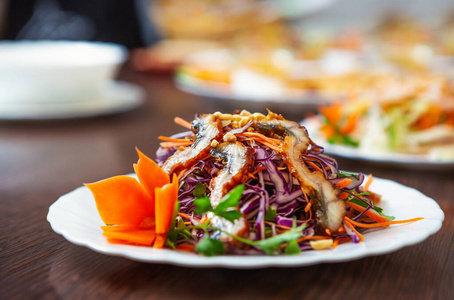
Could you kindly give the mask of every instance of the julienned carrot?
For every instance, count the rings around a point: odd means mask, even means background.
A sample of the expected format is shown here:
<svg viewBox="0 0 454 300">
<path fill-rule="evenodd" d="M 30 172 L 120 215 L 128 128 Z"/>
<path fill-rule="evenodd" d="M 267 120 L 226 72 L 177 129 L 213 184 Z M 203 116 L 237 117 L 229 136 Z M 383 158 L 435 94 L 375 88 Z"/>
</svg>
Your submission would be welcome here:
<svg viewBox="0 0 454 300">
<path fill-rule="evenodd" d="M 364 236 L 358 232 L 354 226 L 349 222 L 352 220 L 346 217 L 344 217 L 345 222 L 344 222 L 346 225 L 348 227 L 357 234 L 360 239 L 361 242 L 364 241 Z"/>
<path fill-rule="evenodd" d="M 139 183 L 136 179 L 125 175 L 120 175 L 94 183 L 84 184 L 90 189 L 94 196 L 96 203 L 97 209 L 104 223 L 111 225 L 130 225 L 138 227 L 145 217 L 152 215 L 153 209 L 151 205 L 152 199 L 143 187 Z"/>
<path fill-rule="evenodd" d="M 163 141 L 172 142 L 189 142 L 193 143 L 190 140 L 186 139 L 180 139 L 167 137 L 163 136 L 159 136 L 158 139 Z"/>
<path fill-rule="evenodd" d="M 155 239 L 156 235 L 153 229 L 138 229 L 134 230 L 112 231 L 105 231 L 103 233 L 106 237 L 127 242 L 130 243 L 142 245 L 151 246 Z"/>
<path fill-rule="evenodd" d="M 187 142 L 162 142 L 161 141 L 160 146 L 164 148 L 178 147 L 183 146 L 187 146 L 192 144 L 192 142 L 188 140 Z"/>
<path fill-rule="evenodd" d="M 313 202 L 308 201 L 308 202 L 304 210 L 306 212 L 307 212 L 311 209 L 312 203 Z"/>
<path fill-rule="evenodd" d="M 387 218 L 380 215 L 379 213 L 372 209 L 368 209 L 365 213 L 365 215 L 374 220 L 380 223 L 383 222 L 388 222 L 388 220 Z M 367 209 L 355 203 L 348 201 L 346 201 L 346 204 L 350 207 L 360 212 L 362 212 L 366 210 Z"/>
<path fill-rule="evenodd" d="M 175 123 L 181 126 L 186 128 L 191 129 L 192 125 L 192 124 L 188 122 L 181 118 L 177 117 L 175 117 L 174 120 Z"/>
<path fill-rule="evenodd" d="M 134 166 L 135 171 L 139 179 L 140 183 L 145 189 L 152 199 L 152 203 L 150 204 L 154 212 L 155 203 L 154 205 L 154 198 L 155 188 L 163 186 L 170 183 L 169 175 L 165 172 L 151 159 L 145 155 L 140 151 L 136 148 L 139 158 L 138 162 Z"/>
<path fill-rule="evenodd" d="M 197 221 L 199 221 L 200 223 L 201 219 L 192 216 L 181 212 L 178 212 L 178 216 L 182 217 L 189 220 L 191 219 L 191 217 Z"/>
<path fill-rule="evenodd" d="M 338 103 L 336 103 L 329 106 L 322 106 L 319 108 L 319 112 L 332 124 L 338 124 L 341 118 L 341 114 L 342 104 Z"/>
<path fill-rule="evenodd" d="M 377 223 L 367 224 L 357 222 L 352 220 L 347 217 L 344 217 L 345 220 L 353 225 L 357 227 L 365 228 L 369 228 L 386 227 L 392 225 L 399 224 L 403 224 L 418 221 L 424 219 L 423 217 L 414 218 L 405 220 L 391 221 Z"/>
<path fill-rule="evenodd" d="M 245 132 L 238 135 L 239 136 L 251 137 L 252 138 L 256 141 L 276 151 L 280 151 L 282 150 L 278 147 L 281 143 L 282 142 L 276 139 L 267 137 L 264 135 L 259 133 L 251 132 Z"/>
<path fill-rule="evenodd" d="M 259 167 L 261 166 L 257 167 L 253 172 L 248 173 L 248 176 L 253 179 L 255 178 L 255 174 L 256 174 L 264 170 L 265 169 L 267 168 L 265 167 Z"/>
<path fill-rule="evenodd" d="M 373 178 L 372 174 L 369 174 L 367 181 L 364 186 L 364 190 L 367 191 L 368 191 L 370 186 L 373 181 L 374 177 Z"/>
<path fill-rule="evenodd" d="M 304 162 L 310 165 L 316 169 L 318 171 L 322 173 L 323 173 L 323 170 L 314 163 L 313 162 L 308 160 L 304 160 Z"/>
<path fill-rule="evenodd" d="M 174 213 L 175 206 L 178 196 L 178 180 L 176 175 L 173 176 L 172 183 L 159 187 L 155 187 L 155 206 L 156 234 L 165 234 L 169 230 Z"/>
<path fill-rule="evenodd" d="M 272 138 L 271 138 L 259 133 L 255 132 L 244 132 L 238 135 L 241 136 L 246 136 L 253 137 L 257 138 L 261 140 L 268 141 L 269 143 L 278 145 L 282 142 L 276 139 Z"/>
<path fill-rule="evenodd" d="M 339 189 L 342 189 L 346 187 L 352 183 L 352 179 L 348 178 L 344 178 L 344 179 L 336 183 L 335 186 L 339 187 Z"/>
<path fill-rule="evenodd" d="M 350 241 L 350 239 L 348 238 L 341 238 L 343 237 L 334 239 L 332 247 L 333 249 L 337 247 L 339 244 L 340 243 L 346 241 Z"/>
<path fill-rule="evenodd" d="M 342 134 L 346 135 L 352 132 L 353 132 L 356 127 L 357 121 L 357 117 L 355 114 L 351 114 L 346 117 L 345 122 L 340 128 L 339 131 Z"/>
<path fill-rule="evenodd" d="M 345 199 L 349 196 L 349 194 L 345 192 L 343 192 L 339 194 L 339 198 L 344 200 Z"/>
</svg>

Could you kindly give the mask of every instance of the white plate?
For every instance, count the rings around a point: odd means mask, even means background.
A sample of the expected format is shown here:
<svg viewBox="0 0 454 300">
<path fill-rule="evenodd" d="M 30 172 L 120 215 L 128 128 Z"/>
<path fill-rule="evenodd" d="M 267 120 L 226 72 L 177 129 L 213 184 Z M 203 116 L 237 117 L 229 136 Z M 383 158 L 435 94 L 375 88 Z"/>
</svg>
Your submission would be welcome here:
<svg viewBox="0 0 454 300">
<path fill-rule="evenodd" d="M 39 120 L 60 119 L 81 118 L 112 114 L 128 111 L 140 106 L 144 100 L 144 91 L 139 86 L 129 83 L 121 81 L 112 81 L 107 84 L 98 97 L 79 101 L 67 102 L 34 103 L 0 103 L 0 120 Z"/>
<path fill-rule="evenodd" d="M 177 88 L 187 93 L 205 97 L 223 100 L 248 101 L 265 103 L 298 104 L 302 108 L 306 106 L 315 107 L 319 105 L 327 104 L 333 102 L 329 99 L 333 99 L 340 94 L 338 93 L 329 94 L 328 92 L 317 91 L 309 91 L 293 89 L 283 89 L 270 91 L 264 90 L 259 87 L 254 88 L 237 90 L 233 88 L 230 84 L 211 81 L 199 79 L 180 72 L 175 77 L 175 84 Z"/>
<path fill-rule="evenodd" d="M 399 153 L 362 151 L 357 148 L 341 145 L 337 145 L 328 143 L 325 138 L 321 136 L 318 123 L 308 119 L 301 122 L 301 125 L 305 126 L 312 140 L 318 145 L 322 146 L 327 154 L 358 160 L 367 161 L 384 165 L 397 166 L 402 168 L 418 170 L 444 171 L 449 170 L 454 170 L 454 160 L 438 160 L 428 155 L 406 154 Z"/>
<path fill-rule="evenodd" d="M 108 243 L 99 226 L 104 225 L 97 212 L 94 199 L 87 187 L 81 187 L 61 197 L 50 207 L 47 219 L 50 223 L 53 230 L 62 235 L 69 241 L 75 244 L 85 246 L 93 250 L 104 254 L 120 256 L 139 261 L 151 263 L 163 263 L 191 267 L 259 268 L 274 266 L 285 267 L 305 266 L 329 262 L 340 262 L 358 259 L 364 257 L 389 253 L 404 247 L 421 242 L 440 229 L 444 218 L 444 213 L 435 201 L 416 190 L 389 180 L 375 178 L 371 189 L 383 196 L 381 206 L 388 215 L 394 215 L 399 220 L 417 217 L 426 218 L 417 222 L 399 225 L 394 225 L 383 229 L 370 231 L 365 234 L 365 241 L 358 244 L 349 243 L 340 245 L 334 249 L 315 251 L 305 251 L 299 255 L 289 256 L 225 256 L 209 257 L 183 252 L 147 247 L 114 244 Z"/>
</svg>

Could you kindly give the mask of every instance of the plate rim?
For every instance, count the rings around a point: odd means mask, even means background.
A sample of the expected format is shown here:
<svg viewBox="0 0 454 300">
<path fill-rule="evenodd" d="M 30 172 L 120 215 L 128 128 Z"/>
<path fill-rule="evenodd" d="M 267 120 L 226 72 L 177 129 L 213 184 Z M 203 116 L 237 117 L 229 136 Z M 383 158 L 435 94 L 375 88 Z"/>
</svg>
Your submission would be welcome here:
<svg viewBox="0 0 454 300">
<path fill-rule="evenodd" d="M 201 79 L 191 76 L 180 71 L 177 71 L 174 76 L 174 82 L 176 87 L 182 91 L 194 95 L 228 101 L 236 101 L 262 103 L 287 104 L 289 105 L 312 106 L 327 104 L 332 102 L 330 94 L 326 92 L 314 90 L 284 89 L 290 94 L 280 96 L 268 97 L 264 97 L 261 95 L 260 97 L 237 94 L 232 89 L 230 84 Z M 229 93 L 223 92 L 216 92 L 210 89 L 219 86 L 218 91 L 222 91 L 222 87 L 228 89 Z M 292 91 L 295 95 L 290 95 Z"/>
<path fill-rule="evenodd" d="M 337 263 L 359 259 L 370 256 L 374 256 L 387 254 L 409 246 L 417 244 L 423 241 L 440 230 L 445 216 L 437 202 L 416 189 L 409 187 L 388 179 L 374 178 L 374 182 L 377 181 L 387 185 L 393 185 L 398 188 L 418 194 L 422 201 L 430 201 L 436 211 L 435 216 L 427 217 L 424 219 L 434 221 L 424 226 L 423 233 L 415 237 L 407 238 L 404 242 L 400 241 L 391 243 L 390 246 L 378 248 L 374 250 L 365 250 L 362 244 L 358 244 L 357 251 L 352 251 L 349 256 L 344 253 L 339 257 L 335 255 L 336 249 L 322 250 L 320 251 L 327 251 L 325 255 L 319 255 L 320 252 L 308 252 L 314 255 L 304 255 L 304 251 L 300 256 L 268 256 L 264 255 L 254 256 L 239 256 L 229 255 L 223 256 L 207 257 L 195 254 L 163 249 L 130 245 L 119 245 L 109 244 L 104 240 L 104 244 L 99 242 L 97 243 L 87 238 L 83 239 L 72 236 L 69 230 L 56 221 L 56 214 L 65 199 L 70 199 L 77 193 L 89 193 L 88 188 L 81 186 L 62 196 L 49 207 L 47 219 L 52 229 L 70 242 L 77 245 L 86 247 L 98 253 L 123 257 L 140 262 L 166 264 L 175 265 L 184 267 L 205 268 L 218 267 L 236 269 L 252 269 L 272 267 L 294 267 L 309 266 L 322 263 Z M 141 250 L 138 250 L 140 255 L 137 254 L 137 249 L 147 249 L 147 255 L 144 256 Z M 100 237 L 103 237 L 102 232 L 99 228 Z M 134 176 L 134 174 L 128 174 L 128 176 Z M 382 230 L 387 230 L 391 228 L 386 228 Z M 188 257 L 193 258 L 188 260 Z"/>
<path fill-rule="evenodd" d="M 312 119 L 308 118 L 298 122 L 308 130 L 310 138 L 318 145 L 324 148 L 325 154 L 334 155 L 345 158 L 377 163 L 390 163 L 411 169 L 434 169 L 445 170 L 446 168 L 450 168 L 454 169 L 454 159 L 450 160 L 439 160 L 431 159 L 429 155 L 419 154 L 411 154 L 387 152 L 376 152 L 375 155 L 370 155 L 356 148 L 343 145 L 334 144 L 330 144 L 325 138 L 320 135 L 319 127 L 310 123 Z"/>
<path fill-rule="evenodd" d="M 109 80 L 100 95 L 96 96 L 89 100 L 78 102 L 69 102 L 51 103 L 47 105 L 54 110 L 43 110 L 42 104 L 26 104 L 22 105 L 8 104 L 4 104 L 0 106 L 0 121 L 54 120 L 85 118 L 107 115 L 128 111 L 136 108 L 143 104 L 145 100 L 145 91 L 139 85 L 121 80 Z M 111 92 L 120 89 L 129 94 L 127 97 L 121 97 Z M 34 109 L 38 109 L 38 111 L 30 112 Z"/>
</svg>

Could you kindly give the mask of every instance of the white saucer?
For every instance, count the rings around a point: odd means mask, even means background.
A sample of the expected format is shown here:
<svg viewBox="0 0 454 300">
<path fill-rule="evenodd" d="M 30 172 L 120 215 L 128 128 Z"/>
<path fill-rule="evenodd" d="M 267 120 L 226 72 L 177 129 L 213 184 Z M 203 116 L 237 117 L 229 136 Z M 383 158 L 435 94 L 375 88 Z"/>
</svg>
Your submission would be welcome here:
<svg viewBox="0 0 454 300">
<path fill-rule="evenodd" d="M 81 118 L 98 116 L 118 113 L 131 110 L 139 106 L 143 103 L 145 95 L 143 89 L 136 85 L 121 81 L 110 81 L 106 86 L 98 97 L 76 102 L 69 102 L 38 104 L 24 104 L 4 103 L 0 104 L 0 120 L 38 120 L 61 119 Z"/>
</svg>

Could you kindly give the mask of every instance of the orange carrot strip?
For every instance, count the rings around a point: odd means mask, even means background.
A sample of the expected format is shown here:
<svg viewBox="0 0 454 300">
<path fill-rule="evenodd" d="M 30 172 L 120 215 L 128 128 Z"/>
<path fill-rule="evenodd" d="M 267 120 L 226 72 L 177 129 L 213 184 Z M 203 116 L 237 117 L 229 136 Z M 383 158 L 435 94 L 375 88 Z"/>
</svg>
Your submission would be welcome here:
<svg viewBox="0 0 454 300">
<path fill-rule="evenodd" d="M 314 163 L 310 161 L 306 160 L 304 160 L 304 162 L 310 165 L 316 169 L 318 171 L 323 173 L 323 170 Z"/>
<path fill-rule="evenodd" d="M 359 233 L 354 226 L 349 222 L 352 220 L 346 217 L 344 217 L 345 223 L 347 226 L 348 227 L 356 233 L 360 239 L 360 242 L 364 241 L 364 236 Z"/>
<path fill-rule="evenodd" d="M 134 230 L 114 231 L 104 231 L 104 235 L 109 238 L 123 241 L 129 243 L 142 245 L 151 246 L 156 236 L 154 230 L 150 229 L 144 230 L 143 228 L 138 230 Z"/>
<path fill-rule="evenodd" d="M 261 143 L 271 149 L 277 152 L 281 152 L 281 149 L 278 147 L 272 144 L 262 141 L 263 142 L 257 141 L 260 143 Z"/>
<path fill-rule="evenodd" d="M 191 217 L 191 216 L 187 214 L 180 212 L 178 212 L 178 215 L 186 219 L 189 219 L 190 221 Z M 200 222 L 201 220 L 199 218 L 193 217 L 192 216 L 193 220 L 194 218 L 195 220 Z"/>
<path fill-rule="evenodd" d="M 266 221 L 264 222 L 269 225 L 274 225 L 278 228 L 287 230 L 291 230 L 293 228 L 286 226 L 277 224 L 272 222 Z"/>
<path fill-rule="evenodd" d="M 116 225 L 114 226 L 100 226 L 101 228 L 104 232 L 111 231 L 124 231 L 138 229 L 137 226 L 129 225 Z"/>
<path fill-rule="evenodd" d="M 155 187 L 155 195 L 156 229 L 156 234 L 165 234 L 169 230 L 170 226 L 174 213 L 175 204 L 177 200 L 178 196 L 178 180 L 176 175 L 173 176 L 172 183 L 164 185 L 163 187 Z"/>
<path fill-rule="evenodd" d="M 172 138 L 164 136 L 159 136 L 158 139 L 163 141 L 172 142 L 189 142 L 193 143 L 190 140 L 186 139 L 182 139 Z"/>
<path fill-rule="evenodd" d="M 342 199 L 344 199 L 348 197 L 350 195 L 348 193 L 342 192 L 343 193 L 339 194 L 339 198 Z"/>
<path fill-rule="evenodd" d="M 355 114 L 351 114 L 347 116 L 345 122 L 339 130 L 340 133 L 345 135 L 350 133 L 354 131 L 357 125 L 357 117 Z"/>
<path fill-rule="evenodd" d="M 370 209 L 365 212 L 365 215 L 374 220 L 380 223 L 381 222 L 388 222 L 388 220 L 387 218 L 382 216 L 372 209 Z M 367 209 L 359 205 L 349 201 L 347 201 L 346 204 L 350 207 L 360 212 L 362 212 L 366 210 Z"/>
<path fill-rule="evenodd" d="M 344 178 L 344 179 L 336 183 L 335 186 L 339 187 L 339 189 L 342 189 L 346 187 L 352 183 L 352 180 L 349 178 Z"/>
<path fill-rule="evenodd" d="M 165 243 L 166 239 L 166 234 L 164 233 L 162 234 L 156 234 L 156 238 L 153 247 L 156 248 L 164 248 Z"/>
<path fill-rule="evenodd" d="M 161 142 L 160 145 L 161 147 L 166 148 L 174 147 L 185 146 L 191 145 L 193 143 L 190 141 L 186 141 L 188 142 Z"/>
<path fill-rule="evenodd" d="M 368 191 L 370 186 L 373 181 L 374 177 L 371 175 L 373 174 L 369 174 L 368 179 L 365 185 L 364 186 L 364 190 Z"/>
<path fill-rule="evenodd" d="M 182 170 L 181 170 L 177 176 L 178 179 L 180 179 L 185 173 L 188 169 L 184 169 Z"/>
<path fill-rule="evenodd" d="M 277 145 L 269 143 L 265 141 L 258 139 L 251 138 L 254 140 L 259 143 L 260 143 L 277 152 L 281 152 L 282 151 Z M 240 141 L 245 140 L 248 138 L 242 137 L 239 135 L 238 134 Z"/>
<path fill-rule="evenodd" d="M 332 249 L 333 247 L 333 249 L 337 247 L 341 242 L 348 241 L 351 239 L 347 238 L 336 238 L 333 242 Z"/>
<path fill-rule="evenodd" d="M 342 223 L 338 230 L 339 233 L 344 233 L 345 232 L 345 228 L 344 227 Z"/>
<path fill-rule="evenodd" d="M 345 217 L 343 218 L 352 224 L 352 225 L 363 228 L 369 228 L 386 227 L 392 225 L 399 224 L 403 224 L 418 221 L 424 219 L 423 217 L 414 218 L 405 220 L 392 221 L 384 222 L 369 224 L 360 223 L 352 220 L 347 217 Z"/>
<path fill-rule="evenodd" d="M 208 218 L 205 214 L 200 221 L 202 225 L 203 224 L 206 223 L 208 220 Z"/>
<path fill-rule="evenodd" d="M 248 176 L 253 179 L 255 178 L 255 174 L 256 174 L 261 171 L 267 168 L 265 167 L 260 167 L 260 166 L 256 168 L 252 173 L 248 173 Z"/>
<path fill-rule="evenodd" d="M 354 210 L 349 210 L 349 211 L 346 216 L 349 218 L 353 217 L 354 213 L 355 214 Z"/>
<path fill-rule="evenodd" d="M 150 196 L 151 200 L 149 204 L 153 212 L 155 208 L 155 188 L 163 186 L 170 183 L 169 175 L 165 172 L 151 159 L 145 155 L 140 151 L 136 148 L 139 158 L 138 162 L 134 166 L 135 171 L 139 179 L 140 183 L 144 188 Z"/>
<path fill-rule="evenodd" d="M 151 197 L 135 178 L 123 175 L 109 178 L 95 183 L 84 184 L 90 189 L 94 196 L 96 203 L 97 209 L 104 223 L 111 225 L 130 225 L 138 227 L 144 218 L 153 214 L 153 208 L 149 205 L 152 201 Z"/>
<path fill-rule="evenodd" d="M 192 124 L 179 117 L 175 117 L 174 120 L 175 123 L 183 127 L 190 129 L 192 128 Z"/>
<path fill-rule="evenodd" d="M 261 140 L 266 141 L 277 146 L 281 144 L 281 141 L 273 138 L 268 137 L 262 134 L 255 132 L 244 132 L 238 135 L 241 136 L 247 136 L 254 137 Z"/>
<path fill-rule="evenodd" d="M 311 209 L 312 203 L 313 202 L 308 202 L 307 206 L 305 207 L 304 211 L 307 212 Z"/>
<path fill-rule="evenodd" d="M 341 118 L 341 112 L 342 104 L 338 103 L 335 103 L 329 106 L 322 106 L 319 108 L 319 112 L 326 117 L 326 118 L 330 123 L 334 124 L 338 124 Z"/>
</svg>

